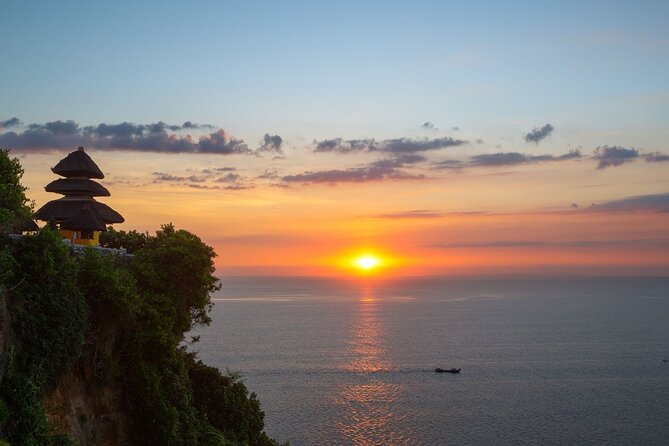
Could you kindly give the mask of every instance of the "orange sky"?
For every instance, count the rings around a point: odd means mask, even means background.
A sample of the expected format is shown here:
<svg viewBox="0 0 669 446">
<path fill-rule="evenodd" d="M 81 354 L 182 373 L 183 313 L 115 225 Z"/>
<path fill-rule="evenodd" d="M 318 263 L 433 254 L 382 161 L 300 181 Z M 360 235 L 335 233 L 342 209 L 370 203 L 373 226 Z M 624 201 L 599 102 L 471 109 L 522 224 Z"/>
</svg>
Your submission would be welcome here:
<svg viewBox="0 0 669 446">
<path fill-rule="evenodd" d="M 175 155 L 90 150 L 90 154 L 107 176 L 103 182 L 113 196 L 99 199 L 119 211 L 127 220 L 116 228 L 154 231 L 164 222 L 195 232 L 219 254 L 216 263 L 219 274 L 261 274 L 328 275 L 353 274 L 345 262 L 366 251 L 387 260 L 380 274 L 409 275 L 604 274 L 669 275 L 669 213 L 654 208 L 600 210 L 589 206 L 627 198 L 667 193 L 667 163 L 634 163 L 599 171 L 587 160 L 493 168 L 474 168 L 455 173 L 422 169 L 423 179 L 388 179 L 360 183 L 275 185 L 276 180 L 257 179 L 264 171 L 299 172 L 342 161 L 331 155 L 304 167 L 288 154 L 283 160 L 269 160 L 257 157 L 183 154 Z M 38 207 L 58 196 L 44 192 L 43 187 L 55 177 L 49 170 L 66 152 L 27 153 L 21 160 L 26 171 L 24 181 Z M 202 189 L 189 186 L 216 185 L 211 182 L 155 182 L 154 171 L 185 177 L 219 166 L 227 166 L 255 187 L 241 190 Z"/>
</svg>

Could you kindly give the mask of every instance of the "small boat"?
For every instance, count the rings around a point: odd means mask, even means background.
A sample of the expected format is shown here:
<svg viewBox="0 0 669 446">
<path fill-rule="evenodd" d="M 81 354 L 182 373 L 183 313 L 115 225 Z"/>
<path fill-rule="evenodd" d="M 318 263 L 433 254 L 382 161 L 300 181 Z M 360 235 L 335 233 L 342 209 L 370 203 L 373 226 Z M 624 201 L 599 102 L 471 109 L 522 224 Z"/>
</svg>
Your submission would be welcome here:
<svg viewBox="0 0 669 446">
<path fill-rule="evenodd" d="M 451 373 L 455 374 L 456 373 L 460 373 L 461 369 L 459 368 L 452 368 L 448 369 L 436 368 L 435 371 L 437 373 Z"/>
</svg>

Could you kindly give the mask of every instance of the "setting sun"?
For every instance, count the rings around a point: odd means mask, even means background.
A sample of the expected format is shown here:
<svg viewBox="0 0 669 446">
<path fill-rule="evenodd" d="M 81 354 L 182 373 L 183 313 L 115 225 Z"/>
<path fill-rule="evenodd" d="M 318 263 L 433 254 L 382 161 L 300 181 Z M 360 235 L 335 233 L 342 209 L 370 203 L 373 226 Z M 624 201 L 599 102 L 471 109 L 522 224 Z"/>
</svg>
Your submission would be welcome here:
<svg viewBox="0 0 669 446">
<path fill-rule="evenodd" d="M 357 258 L 354 261 L 355 266 L 360 269 L 367 271 L 371 270 L 381 265 L 381 261 L 378 257 L 371 255 L 365 255 Z"/>
</svg>

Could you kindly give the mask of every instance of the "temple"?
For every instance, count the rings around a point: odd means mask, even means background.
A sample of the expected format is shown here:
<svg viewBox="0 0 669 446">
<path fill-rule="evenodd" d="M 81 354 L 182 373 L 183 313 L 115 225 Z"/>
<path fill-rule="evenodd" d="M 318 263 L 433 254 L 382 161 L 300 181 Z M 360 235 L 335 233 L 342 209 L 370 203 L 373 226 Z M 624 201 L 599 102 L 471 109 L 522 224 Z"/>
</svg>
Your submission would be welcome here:
<svg viewBox="0 0 669 446">
<path fill-rule="evenodd" d="M 124 218 L 112 208 L 100 202 L 96 201 L 94 197 L 110 196 L 110 192 L 103 186 L 92 179 L 103 179 L 104 175 L 100 169 L 85 151 L 83 147 L 79 147 L 77 151 L 72 152 L 54 166 L 52 172 L 63 177 L 53 181 L 45 187 L 46 192 L 62 193 L 63 197 L 47 203 L 36 212 L 37 219 L 58 225 L 64 237 L 74 244 L 89 246 L 98 246 L 100 232 L 105 231 L 107 224 L 124 222 Z"/>
</svg>

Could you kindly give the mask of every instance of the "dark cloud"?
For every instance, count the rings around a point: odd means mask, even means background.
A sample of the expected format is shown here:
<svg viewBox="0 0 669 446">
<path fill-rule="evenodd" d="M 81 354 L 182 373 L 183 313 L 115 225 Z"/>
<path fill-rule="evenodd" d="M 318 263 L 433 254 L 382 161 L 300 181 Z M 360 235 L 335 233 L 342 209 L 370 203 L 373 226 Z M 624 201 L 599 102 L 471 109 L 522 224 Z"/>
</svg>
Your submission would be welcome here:
<svg viewBox="0 0 669 446">
<path fill-rule="evenodd" d="M 238 170 L 234 167 L 219 167 L 212 169 L 217 172 L 227 172 L 234 171 Z"/>
<path fill-rule="evenodd" d="M 99 149 L 145 151 L 150 152 L 177 153 L 245 154 L 253 153 L 242 140 L 233 138 L 222 129 L 199 137 L 196 141 L 191 135 L 183 136 L 168 132 L 174 130 L 212 127 L 198 125 L 188 121 L 181 126 L 172 126 L 161 121 L 151 124 L 136 124 L 125 122 L 118 124 L 109 124 L 103 123 L 82 128 L 73 120 L 48 122 L 44 124 L 30 124 L 24 132 L 17 133 L 12 131 L 0 133 L 0 145 L 15 150 L 31 150 L 36 151 L 70 149 L 79 146 Z"/>
<path fill-rule="evenodd" d="M 411 153 L 436 150 L 462 145 L 467 143 L 467 141 L 454 139 L 450 137 L 443 137 L 432 139 L 418 139 L 402 138 L 377 141 L 373 139 L 345 140 L 339 138 L 313 142 L 316 145 L 315 152 L 335 152 L 340 153 L 363 152 L 385 152 L 398 154 L 407 153 Z"/>
<path fill-rule="evenodd" d="M 572 150 L 564 154 L 556 156 L 547 154 L 545 155 L 536 155 L 524 154 L 517 152 L 501 152 L 489 154 L 483 154 L 471 156 L 468 161 L 450 160 L 446 160 L 433 164 L 437 169 L 448 170 L 460 170 L 466 167 L 491 167 L 512 166 L 548 162 L 554 162 L 582 158 L 580 151 L 576 150 Z"/>
<path fill-rule="evenodd" d="M 252 153 L 245 143 L 241 140 L 232 138 L 222 129 L 199 138 L 197 153 L 227 154 L 248 154 Z"/>
<path fill-rule="evenodd" d="M 13 127 L 19 126 L 22 124 L 20 120 L 16 117 L 12 117 L 12 118 L 2 121 L 0 121 L 0 129 L 8 128 Z"/>
<path fill-rule="evenodd" d="M 452 129 L 450 130 L 455 131 L 460 131 L 460 128 L 458 126 L 454 126 L 450 128 Z"/>
<path fill-rule="evenodd" d="M 436 130 L 436 129 L 433 123 L 429 122 L 425 122 L 425 123 L 421 125 L 421 128 L 425 130 Z"/>
<path fill-rule="evenodd" d="M 57 136 L 60 135 L 71 135 L 79 133 L 79 125 L 75 122 L 71 120 L 66 121 L 62 121 L 58 120 L 58 121 L 47 122 L 43 128 Z"/>
<path fill-rule="evenodd" d="M 199 129 L 215 129 L 216 127 L 212 125 L 208 124 L 200 124 L 194 123 L 190 121 L 185 121 L 181 126 L 180 130 Z"/>
<path fill-rule="evenodd" d="M 582 157 L 581 153 L 577 150 L 572 150 L 565 154 L 557 156 L 551 155 L 533 155 L 523 154 L 516 152 L 502 152 L 498 153 L 477 155 L 470 158 L 469 165 L 477 167 L 480 166 L 486 167 L 491 166 L 504 166 L 545 162 L 558 161 L 580 158 Z"/>
<path fill-rule="evenodd" d="M 322 183 L 334 184 L 339 183 L 357 183 L 377 181 L 390 179 L 399 180 L 422 179 L 424 175 L 413 175 L 392 167 L 383 167 L 371 165 L 371 166 L 338 170 L 308 171 L 301 174 L 284 176 L 282 180 L 286 182 L 309 183 L 307 184 Z"/>
<path fill-rule="evenodd" d="M 650 153 L 642 155 L 642 157 L 645 161 L 650 162 L 664 162 L 669 161 L 669 154 L 665 154 L 658 152 L 653 152 L 655 153 Z"/>
<path fill-rule="evenodd" d="M 127 122 L 123 122 L 119 124 L 111 124 L 101 123 L 94 127 L 87 127 L 84 129 L 87 134 L 100 136 L 101 137 L 110 137 L 110 136 L 123 138 L 142 135 L 145 126 L 141 125 L 137 125 Z"/>
<path fill-rule="evenodd" d="M 650 212 L 665 213 L 669 212 L 669 193 L 663 194 L 635 196 L 607 202 L 600 204 L 594 204 L 587 208 L 581 210 L 581 212 L 619 212 L 623 213 L 634 212 Z"/>
<path fill-rule="evenodd" d="M 531 142 L 538 143 L 545 138 L 551 134 L 554 128 L 551 124 L 547 123 L 547 124 L 540 128 L 534 128 L 532 131 L 525 135 L 526 142 Z"/>
<path fill-rule="evenodd" d="M 282 138 L 278 135 L 271 135 L 266 133 L 263 137 L 263 139 L 260 143 L 260 145 L 257 149 L 257 153 L 274 153 L 281 154 L 283 153 L 282 146 L 283 142 Z"/>
<path fill-rule="evenodd" d="M 597 169 L 603 169 L 614 166 L 619 166 L 635 159 L 639 157 L 639 152 L 633 148 L 628 149 L 620 146 L 601 146 L 596 148 L 592 158 L 598 161 Z"/>
</svg>

